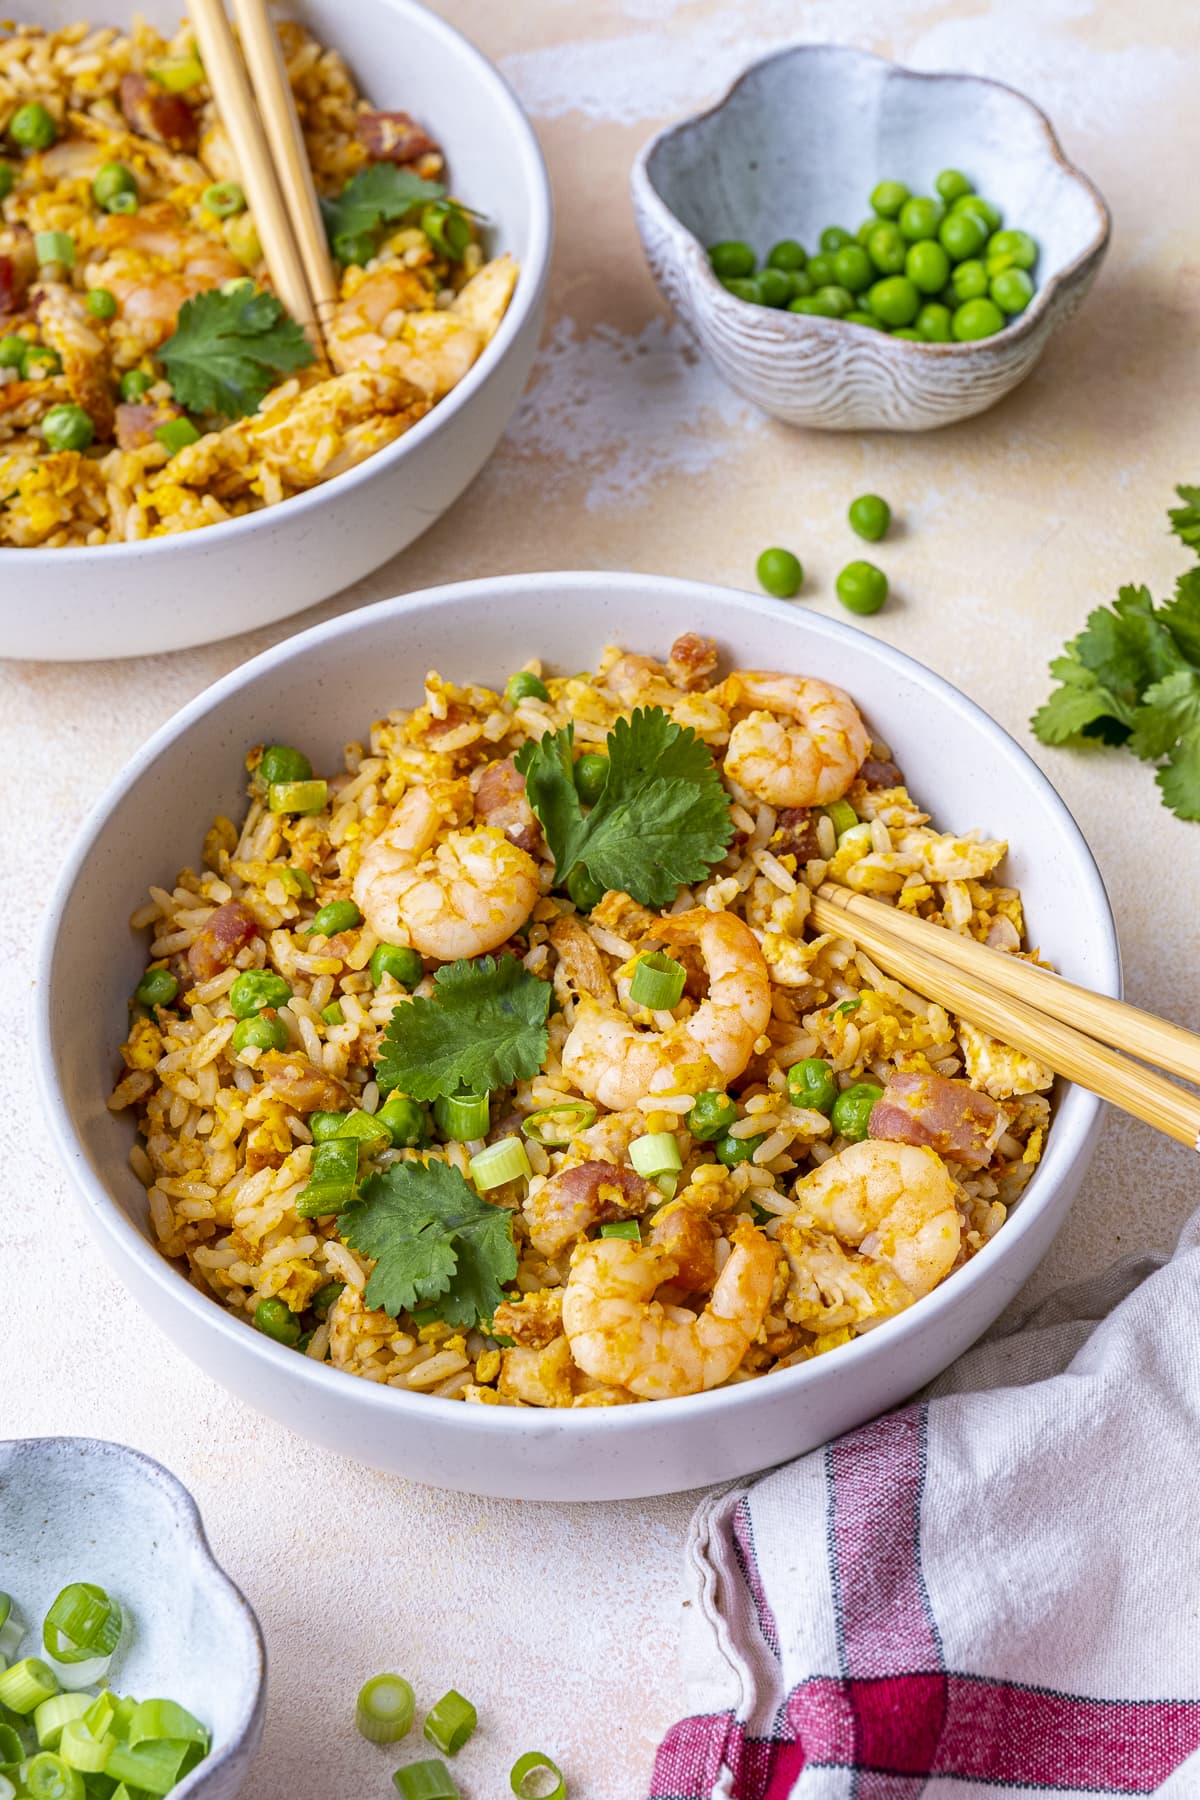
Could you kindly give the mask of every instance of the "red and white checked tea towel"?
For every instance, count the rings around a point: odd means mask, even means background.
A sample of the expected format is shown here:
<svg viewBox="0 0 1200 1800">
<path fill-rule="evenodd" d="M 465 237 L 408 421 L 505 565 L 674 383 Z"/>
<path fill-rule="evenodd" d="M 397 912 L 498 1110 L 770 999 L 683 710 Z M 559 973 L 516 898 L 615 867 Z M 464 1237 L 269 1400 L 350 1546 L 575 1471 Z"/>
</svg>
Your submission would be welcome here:
<svg viewBox="0 0 1200 1800">
<path fill-rule="evenodd" d="M 691 1715 L 668 1732 L 656 1759 L 650 1800 L 998 1800 L 1002 1796 L 1159 1794 L 1172 1800 L 1200 1800 L 1200 1218 L 1165 1265 L 1145 1257 L 1053 1298 L 1011 1331 L 983 1340 L 920 1400 L 752 1483 L 709 1499 L 695 1515 L 687 1552 L 693 1599 L 685 1658 Z"/>
</svg>

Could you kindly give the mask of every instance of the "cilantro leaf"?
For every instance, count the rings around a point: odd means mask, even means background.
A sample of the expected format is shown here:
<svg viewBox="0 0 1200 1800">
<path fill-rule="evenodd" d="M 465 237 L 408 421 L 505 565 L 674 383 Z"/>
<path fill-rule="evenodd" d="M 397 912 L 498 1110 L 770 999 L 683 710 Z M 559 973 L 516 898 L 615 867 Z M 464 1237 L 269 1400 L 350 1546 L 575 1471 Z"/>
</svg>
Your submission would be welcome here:
<svg viewBox="0 0 1200 1800">
<path fill-rule="evenodd" d="M 1179 669 L 1147 689 L 1137 714 L 1128 747 L 1144 760 L 1155 760 L 1168 754 L 1179 739 L 1200 725 L 1200 673 L 1192 669 Z"/>
<path fill-rule="evenodd" d="M 164 364 L 177 402 L 190 411 L 220 414 L 233 419 L 253 413 L 278 374 L 306 367 L 316 358 L 300 324 L 286 315 L 278 298 L 255 290 L 248 280 L 226 289 L 213 289 L 186 300 L 180 310 L 175 332 L 157 352 Z"/>
<path fill-rule="evenodd" d="M 1172 530 L 1183 542 L 1200 556 L 1200 487 L 1184 485 L 1178 485 L 1175 492 L 1183 503 L 1181 507 L 1169 509 L 1168 514 Z"/>
<path fill-rule="evenodd" d="M 435 972 L 436 995 L 397 1005 L 384 1035 L 375 1069 L 381 1088 L 396 1088 L 420 1101 L 465 1090 L 476 1093 L 512 1085 L 533 1076 L 544 1063 L 548 1047 L 547 1021 L 552 993 L 551 985 L 528 972 L 514 955 L 455 961 Z"/>
<path fill-rule="evenodd" d="M 1177 580 L 1174 596 L 1159 609 L 1159 616 L 1168 629 L 1181 656 L 1200 669 L 1200 569 L 1187 572 Z"/>
<path fill-rule="evenodd" d="M 1048 745 L 1064 744 L 1079 736 L 1098 737 L 1109 743 L 1120 743 L 1128 737 L 1130 727 L 1118 718 L 1118 702 L 1099 682 L 1093 672 L 1087 669 L 1070 654 L 1054 659 L 1049 670 L 1063 685 L 1053 691 L 1031 721 L 1035 736 Z"/>
<path fill-rule="evenodd" d="M 1181 665 L 1182 658 L 1169 631 L 1157 613 L 1147 587 L 1122 586 L 1112 607 L 1100 607 L 1090 614 L 1083 632 L 1074 642 L 1073 649 L 1078 660 L 1095 675 L 1099 683 L 1107 689 L 1119 708 L 1116 715 L 1126 724 L 1132 724 L 1133 714 L 1145 689 Z"/>
<path fill-rule="evenodd" d="M 709 750 L 690 728 L 679 727 L 661 708 L 645 708 L 617 721 L 607 740 L 609 767 L 601 796 L 585 817 L 572 779 L 571 728 L 522 747 L 515 760 L 526 781 L 527 795 L 552 851 L 560 884 L 580 865 L 607 890 L 620 889 L 648 907 L 669 905 L 679 886 L 699 881 L 723 857 L 733 833 L 729 801 Z"/>
<path fill-rule="evenodd" d="M 350 240 L 374 232 L 384 223 L 400 220 L 417 206 L 445 199 L 446 189 L 440 183 L 424 180 L 409 169 L 386 163 L 379 163 L 359 172 L 348 182 L 341 195 L 335 199 L 321 198 L 320 205 L 330 243 L 340 260 L 349 260 L 343 253 L 351 248 Z"/>
<path fill-rule="evenodd" d="M 1195 725 L 1181 737 L 1165 766 L 1159 770 L 1156 779 L 1166 805 L 1182 819 L 1193 820 L 1200 819 L 1200 725 Z"/>
<path fill-rule="evenodd" d="M 478 1320 L 489 1320 L 504 1297 L 501 1285 L 516 1277 L 517 1261 L 509 1212 L 480 1198 L 458 1171 L 436 1158 L 425 1164 L 414 1161 L 398 1163 L 363 1182 L 359 1199 L 338 1216 L 339 1235 L 356 1250 L 376 1261 L 365 1291 L 368 1307 L 381 1308 L 393 1317 L 422 1303 L 431 1304 L 447 1324 L 473 1327 Z"/>
</svg>

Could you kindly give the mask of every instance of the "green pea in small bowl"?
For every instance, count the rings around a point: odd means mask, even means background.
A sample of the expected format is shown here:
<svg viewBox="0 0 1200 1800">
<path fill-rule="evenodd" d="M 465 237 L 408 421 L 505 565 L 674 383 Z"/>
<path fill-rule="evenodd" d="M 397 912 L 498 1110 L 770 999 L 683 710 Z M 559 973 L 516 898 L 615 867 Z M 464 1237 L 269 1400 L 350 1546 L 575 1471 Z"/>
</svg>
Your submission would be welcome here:
<svg viewBox="0 0 1200 1800">
<path fill-rule="evenodd" d="M 857 50 L 826 44 L 786 48 L 750 66 L 715 107 L 664 129 L 643 148 L 631 173 L 634 208 L 645 253 L 659 288 L 730 385 L 784 423 L 827 429 L 929 430 L 981 413 L 1018 385 L 1035 366 L 1053 333 L 1075 313 L 1096 277 L 1111 234 L 1108 208 L 1091 182 L 1067 161 L 1046 116 L 1024 96 L 998 83 L 970 75 L 920 73 Z M 868 196 L 885 177 L 904 183 L 915 195 L 930 194 L 939 170 L 960 169 L 1003 213 L 1004 224 L 1023 228 L 1039 245 L 1035 295 L 1002 331 L 974 342 L 920 343 L 847 321 L 750 303 L 725 288 L 710 267 L 707 245 L 735 238 L 750 243 L 761 261 L 776 241 L 793 237 L 814 251 L 823 228 L 837 221 L 852 232 L 869 213 Z"/>
</svg>

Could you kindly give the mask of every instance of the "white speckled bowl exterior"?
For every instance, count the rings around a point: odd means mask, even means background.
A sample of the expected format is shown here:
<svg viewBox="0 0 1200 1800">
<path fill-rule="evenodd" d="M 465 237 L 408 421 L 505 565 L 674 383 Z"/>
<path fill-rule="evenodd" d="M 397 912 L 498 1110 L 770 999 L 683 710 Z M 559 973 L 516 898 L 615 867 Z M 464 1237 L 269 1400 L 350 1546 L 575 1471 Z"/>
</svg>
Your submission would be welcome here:
<svg viewBox="0 0 1200 1800">
<path fill-rule="evenodd" d="M 176 1800 L 232 1800 L 241 1792 L 261 1736 L 266 1698 L 266 1657 L 257 1620 L 248 1603 L 213 1559 L 194 1500 L 171 1473 L 138 1451 L 102 1439 L 50 1438 L 0 1441 L 0 1589 L 12 1595 L 15 1609 L 40 1640 L 40 1623 L 56 1594 L 71 1581 L 94 1580 L 118 1599 L 134 1625 L 114 1664 L 115 1686 L 140 1698 L 163 1697 L 177 1700 L 208 1725 L 213 1735 L 210 1755 L 172 1792 Z"/>
<path fill-rule="evenodd" d="M 977 414 L 993 404 L 1029 374 L 1054 331 L 1077 310 L 1096 275 L 1109 239 L 1109 212 L 1093 185 L 1065 160 L 1049 122 L 1035 105 L 1010 88 L 974 76 L 917 73 L 861 51 L 818 44 L 785 49 L 749 67 L 715 108 L 659 132 L 638 155 L 632 174 L 633 202 L 646 258 L 663 293 L 731 386 L 784 423 L 827 429 L 928 430 Z M 1005 223 L 1027 229 L 1039 243 L 1038 289 L 1028 310 L 994 338 L 971 344 L 919 344 L 841 321 L 760 307 L 737 299 L 712 274 L 705 246 L 729 238 L 744 238 L 764 257 L 773 241 L 794 235 L 814 251 L 822 228 L 836 222 L 853 231 L 869 213 L 868 194 L 885 176 L 906 182 L 914 192 L 931 192 L 934 177 L 944 167 L 961 167 L 1003 212 Z"/>
<path fill-rule="evenodd" d="M 432 525 L 475 477 L 498 443 L 525 386 L 540 335 L 552 238 L 552 209 L 547 171 L 534 131 L 509 86 L 480 53 L 439 16 L 411 0 L 290 0 L 282 10 L 343 53 L 364 91 L 379 105 L 405 107 L 417 114 L 444 148 L 454 190 L 488 218 L 489 249 L 514 253 L 522 269 L 500 330 L 465 379 L 405 436 L 350 471 L 283 503 L 205 529 L 131 544 L 44 550 L 0 549 L 0 656 L 19 659 L 89 660 L 164 652 L 214 640 L 282 619 L 350 585 L 401 550 Z M 78 0 L 22 0 L 20 17 L 54 29 L 79 17 Z M 153 24 L 174 32 L 182 10 L 177 0 L 147 0 L 138 8 Z"/>
<path fill-rule="evenodd" d="M 127 766 L 82 830 L 46 912 L 35 975 L 34 1045 L 38 1084 L 49 1125 L 102 1251 L 164 1331 L 216 1379 L 300 1433 L 338 1452 L 431 1484 L 500 1496 L 577 1500 L 633 1497 L 696 1487 L 780 1462 L 899 1402 L 937 1374 L 990 1324 L 1026 1280 L 1062 1223 L 1091 1155 L 1100 1102 L 1077 1087 L 1062 1092 L 1043 1160 L 1019 1205 L 986 1250 L 908 1312 L 828 1356 L 755 1382 L 656 1404 L 565 1411 L 478 1406 L 402 1392 L 319 1365 L 261 1335 L 198 1291 L 154 1249 L 145 1193 L 129 1167 L 133 1120 L 106 1111 L 131 992 L 145 966 L 145 938 L 124 923 L 149 888 L 195 860 L 211 817 L 244 807 L 245 747 L 298 732 L 318 769 L 339 767 L 344 743 L 393 706 L 418 704 L 424 670 L 490 684 L 534 654 L 561 671 L 590 664 L 610 642 L 659 655 L 685 629 L 715 637 L 726 666 L 785 668 L 838 682 L 851 690 L 873 728 L 894 747 L 913 792 L 940 822 L 1010 840 L 1006 877 L 1022 888 L 1033 937 L 1069 978 L 1111 994 L 1120 988 L 1115 931 L 1102 881 L 1076 824 L 1040 769 L 976 704 L 902 653 L 846 624 L 720 587 L 647 575 L 588 572 L 504 576 L 430 590 L 355 611 L 282 643 L 217 683 L 162 728 Z"/>
</svg>

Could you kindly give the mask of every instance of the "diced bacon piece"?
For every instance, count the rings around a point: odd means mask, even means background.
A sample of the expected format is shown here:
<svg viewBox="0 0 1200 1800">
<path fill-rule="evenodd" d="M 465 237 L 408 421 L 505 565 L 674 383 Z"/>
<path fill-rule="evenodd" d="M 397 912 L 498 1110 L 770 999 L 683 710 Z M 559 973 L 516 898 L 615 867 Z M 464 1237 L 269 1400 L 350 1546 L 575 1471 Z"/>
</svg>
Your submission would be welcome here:
<svg viewBox="0 0 1200 1800">
<path fill-rule="evenodd" d="M 408 163 L 439 149 L 435 141 L 404 111 L 367 111 L 358 114 L 355 120 L 355 136 L 373 159 L 399 164 Z"/>
<path fill-rule="evenodd" d="M 964 1082 L 936 1074 L 913 1071 L 894 1073 L 871 1111 L 868 1128 L 870 1137 L 931 1148 L 944 1159 L 972 1170 L 987 1165 L 1004 1127 L 1004 1116 L 995 1100 Z"/>
<path fill-rule="evenodd" d="M 903 785 L 904 777 L 898 766 L 893 761 L 869 758 L 860 766 L 859 775 L 868 789 L 889 789 Z"/>
<path fill-rule="evenodd" d="M 198 125 L 196 112 L 181 95 L 171 93 L 147 76 L 131 73 L 121 79 L 119 94 L 121 111 L 132 130 L 175 151 L 193 153 L 198 146 Z"/>
<path fill-rule="evenodd" d="M 349 1092 L 342 1083 L 314 1065 L 309 1059 L 300 1053 L 269 1050 L 264 1053 L 256 1067 L 271 1093 L 294 1111 L 307 1114 L 316 1111 L 346 1111 L 351 1105 Z"/>
<path fill-rule="evenodd" d="M 775 856 L 794 855 L 799 862 L 806 862 L 820 855 L 812 809 L 807 807 L 782 808 L 777 815 L 776 830 L 770 841 L 769 848 Z"/>
<path fill-rule="evenodd" d="M 121 450 L 128 451 L 145 447 L 153 442 L 156 429 L 172 418 L 181 416 L 179 408 L 164 402 L 129 402 L 117 405 L 115 412 L 115 430 L 116 440 Z"/>
<path fill-rule="evenodd" d="M 687 631 L 672 643 L 666 667 L 668 676 L 673 684 L 690 692 L 706 687 L 717 666 L 718 654 L 715 640 Z"/>
<path fill-rule="evenodd" d="M 507 757 L 487 765 L 483 770 L 475 795 L 475 815 L 484 824 L 499 830 L 514 844 L 530 853 L 535 852 L 541 841 L 540 827 L 527 799 L 525 778 L 517 771 L 512 757 Z"/>
<path fill-rule="evenodd" d="M 232 901 L 216 909 L 199 932 L 188 951 L 188 964 L 195 980 L 202 982 L 210 979 L 232 963 L 241 949 L 259 935 L 259 926 L 252 913 L 240 902 Z"/>
<path fill-rule="evenodd" d="M 14 258 L 7 255 L 0 255 L 0 314 L 12 312 L 17 309 L 18 302 L 16 268 Z"/>
<path fill-rule="evenodd" d="M 717 1232 L 706 1217 L 682 1201 L 676 1201 L 660 1214 L 651 1228 L 649 1242 L 665 1250 L 676 1264 L 675 1283 L 691 1294 L 712 1289 L 718 1274 L 715 1251 Z"/>
</svg>

